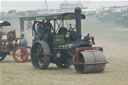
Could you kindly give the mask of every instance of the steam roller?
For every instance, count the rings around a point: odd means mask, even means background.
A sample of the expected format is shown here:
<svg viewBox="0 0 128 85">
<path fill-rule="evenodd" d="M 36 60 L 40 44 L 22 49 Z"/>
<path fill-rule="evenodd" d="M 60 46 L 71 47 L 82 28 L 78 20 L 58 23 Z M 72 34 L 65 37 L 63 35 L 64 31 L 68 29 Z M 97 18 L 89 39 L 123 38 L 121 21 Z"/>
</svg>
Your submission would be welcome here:
<svg viewBox="0 0 128 85">
<path fill-rule="evenodd" d="M 104 50 L 100 47 L 90 47 L 88 48 L 77 48 L 76 51 L 75 63 L 74 66 L 77 72 L 82 73 L 99 73 L 104 71 L 106 63 L 107 63 L 106 59 L 102 51 Z"/>
<path fill-rule="evenodd" d="M 34 67 L 37 69 L 47 69 L 50 63 L 57 64 L 55 65 L 59 68 L 68 68 L 73 64 L 75 68 L 76 72 L 81 73 L 99 73 L 104 71 L 106 63 L 107 63 L 105 57 L 103 53 L 103 48 L 101 47 L 93 47 L 93 46 L 95 43 L 94 37 L 89 34 L 89 33 L 85 36 L 82 35 L 81 26 L 81 20 L 85 19 L 86 17 L 85 15 L 81 14 L 81 8 L 77 7 L 78 8 L 75 8 L 74 12 L 70 13 L 71 12 L 64 13 L 52 14 L 39 16 L 27 17 L 23 17 L 19 18 L 22 19 L 19 21 L 32 20 L 33 20 L 33 33 L 35 33 L 35 24 L 41 22 L 37 20 L 39 20 L 45 19 L 43 20 L 46 21 L 50 19 L 52 23 L 52 28 L 49 32 L 49 30 L 44 33 L 42 33 L 42 36 L 40 40 L 36 39 L 36 37 L 34 38 L 32 47 L 31 51 L 32 55 L 31 54 L 32 63 L 33 67 Z M 66 21 L 72 20 L 74 21 L 74 25 L 72 27 L 72 24 Z M 67 22 L 68 23 L 66 25 L 65 22 Z M 23 27 L 22 25 L 21 27 Z M 73 27 L 74 26 L 76 27 Z"/>
</svg>

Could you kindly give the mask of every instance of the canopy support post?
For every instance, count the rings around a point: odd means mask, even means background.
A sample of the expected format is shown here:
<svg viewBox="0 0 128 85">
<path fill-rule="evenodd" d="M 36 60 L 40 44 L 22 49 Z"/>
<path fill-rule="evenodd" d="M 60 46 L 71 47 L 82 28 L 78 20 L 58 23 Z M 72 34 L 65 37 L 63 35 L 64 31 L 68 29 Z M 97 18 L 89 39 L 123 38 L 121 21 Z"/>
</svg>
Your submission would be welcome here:
<svg viewBox="0 0 128 85">
<path fill-rule="evenodd" d="M 24 34 L 24 19 L 22 18 L 20 18 L 20 31 L 21 35 Z"/>
</svg>

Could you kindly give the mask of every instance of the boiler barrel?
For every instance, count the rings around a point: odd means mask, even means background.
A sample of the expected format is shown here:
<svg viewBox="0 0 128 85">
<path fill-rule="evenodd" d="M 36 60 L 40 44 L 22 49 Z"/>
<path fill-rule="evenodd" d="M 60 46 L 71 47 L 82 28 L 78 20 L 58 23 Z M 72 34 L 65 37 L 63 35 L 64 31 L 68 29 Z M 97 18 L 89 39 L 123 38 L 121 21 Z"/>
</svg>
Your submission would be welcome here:
<svg viewBox="0 0 128 85">
<path fill-rule="evenodd" d="M 75 64 L 75 68 L 77 72 L 82 73 L 94 73 L 103 72 L 105 68 L 106 60 L 104 55 L 103 52 L 96 50 L 87 50 L 85 51 L 81 51 L 80 54 L 79 62 L 81 63 Z"/>
</svg>

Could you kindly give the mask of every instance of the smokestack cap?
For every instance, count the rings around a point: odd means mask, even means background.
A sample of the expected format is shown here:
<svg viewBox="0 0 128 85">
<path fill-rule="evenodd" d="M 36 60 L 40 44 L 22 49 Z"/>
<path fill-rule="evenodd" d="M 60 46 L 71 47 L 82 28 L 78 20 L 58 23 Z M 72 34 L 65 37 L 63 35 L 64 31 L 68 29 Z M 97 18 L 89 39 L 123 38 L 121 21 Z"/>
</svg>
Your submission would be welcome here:
<svg viewBox="0 0 128 85">
<path fill-rule="evenodd" d="M 80 7 L 76 7 L 75 9 L 75 13 L 79 13 L 77 12 L 81 13 L 81 8 Z"/>
</svg>

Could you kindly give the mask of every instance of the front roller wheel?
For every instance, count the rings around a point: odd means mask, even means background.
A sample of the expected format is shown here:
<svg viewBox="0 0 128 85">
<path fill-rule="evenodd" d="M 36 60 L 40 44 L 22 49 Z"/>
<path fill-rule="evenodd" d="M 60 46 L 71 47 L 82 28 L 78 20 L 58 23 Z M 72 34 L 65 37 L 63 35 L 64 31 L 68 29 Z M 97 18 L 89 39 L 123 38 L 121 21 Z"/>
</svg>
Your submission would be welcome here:
<svg viewBox="0 0 128 85">
<path fill-rule="evenodd" d="M 32 64 L 35 68 L 40 69 L 44 69 L 48 68 L 49 62 L 50 64 L 50 59 L 48 55 L 49 53 L 50 55 L 50 50 L 48 44 L 44 41 L 38 41 L 34 43 L 31 50 L 31 56 Z"/>
<path fill-rule="evenodd" d="M 25 62 L 28 58 L 28 53 L 26 49 L 27 48 L 21 47 L 16 47 L 18 48 L 14 49 L 13 53 L 13 57 L 15 61 L 20 63 Z"/>
<path fill-rule="evenodd" d="M 106 63 L 106 59 L 103 53 L 103 52 L 96 50 L 87 50 L 85 51 L 81 51 L 79 55 L 79 61 L 75 63 L 77 64 L 73 65 L 75 66 L 75 70 L 79 73 L 99 73 L 104 71 Z M 75 60 L 76 62 L 76 57 Z"/>
</svg>

